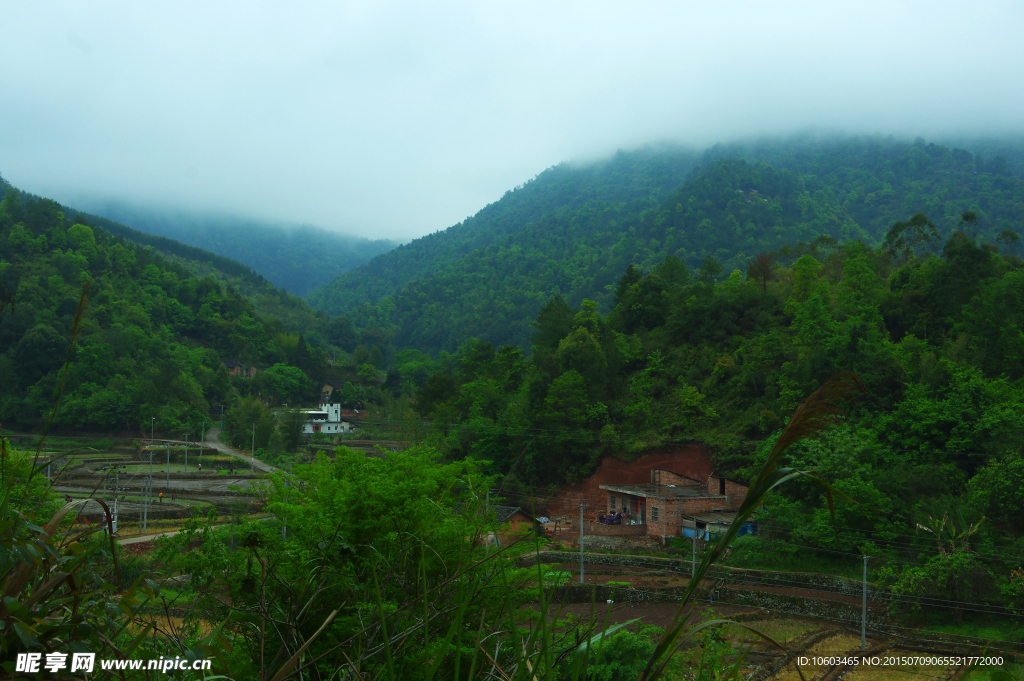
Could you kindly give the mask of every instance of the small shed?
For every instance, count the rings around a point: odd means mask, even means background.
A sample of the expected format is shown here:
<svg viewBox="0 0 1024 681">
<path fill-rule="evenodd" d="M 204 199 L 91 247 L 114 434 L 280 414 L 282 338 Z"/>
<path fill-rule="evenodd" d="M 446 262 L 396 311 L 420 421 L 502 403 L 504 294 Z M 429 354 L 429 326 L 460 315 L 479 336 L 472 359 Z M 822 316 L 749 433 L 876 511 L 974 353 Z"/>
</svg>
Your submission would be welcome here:
<svg viewBox="0 0 1024 681">
<path fill-rule="evenodd" d="M 521 536 L 524 532 L 543 533 L 540 524 L 535 518 L 518 507 L 496 505 L 491 507 L 495 513 L 495 519 L 498 527 L 502 529 L 495 534 L 499 544 L 503 545 L 513 541 Z M 508 526 L 507 530 L 503 526 Z"/>
<path fill-rule="evenodd" d="M 735 521 L 737 513 L 733 511 L 717 511 L 715 512 L 694 514 L 690 515 L 686 514 L 681 515 L 682 535 L 688 537 L 693 537 L 695 533 L 694 526 L 700 539 L 712 539 L 719 535 L 724 534 Z M 757 523 L 753 521 L 747 521 L 740 530 L 738 536 L 746 534 L 757 535 Z"/>
</svg>

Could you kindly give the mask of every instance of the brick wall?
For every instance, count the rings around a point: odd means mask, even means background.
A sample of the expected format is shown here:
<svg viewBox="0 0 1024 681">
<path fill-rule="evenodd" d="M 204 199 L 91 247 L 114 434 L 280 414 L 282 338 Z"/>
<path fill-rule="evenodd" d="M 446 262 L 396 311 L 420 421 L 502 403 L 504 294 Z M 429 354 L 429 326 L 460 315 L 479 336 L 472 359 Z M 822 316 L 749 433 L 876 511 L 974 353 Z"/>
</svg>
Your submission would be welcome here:
<svg viewBox="0 0 1024 681">
<path fill-rule="evenodd" d="M 726 480 L 726 494 L 729 500 L 728 509 L 733 510 L 738 509 L 741 505 L 744 498 L 748 490 L 748 486 L 737 483 L 730 480 Z"/>
<path fill-rule="evenodd" d="M 683 513 L 690 515 L 707 513 L 718 510 L 724 510 L 727 506 L 727 497 L 714 497 L 692 498 L 682 500 L 681 506 Z"/>
<path fill-rule="evenodd" d="M 658 483 L 662 485 L 693 486 L 700 485 L 700 481 L 684 475 L 665 469 L 655 469 L 651 471 L 651 484 Z"/>
<path fill-rule="evenodd" d="M 647 503 L 648 535 L 661 537 L 668 536 L 675 536 L 679 534 L 679 505 L 675 500 L 648 498 Z M 654 508 L 658 508 L 658 520 L 654 520 Z"/>
<path fill-rule="evenodd" d="M 662 499 L 648 498 L 646 502 L 648 525 L 648 534 L 661 537 L 679 536 L 683 525 L 682 516 L 702 514 L 727 508 L 728 501 L 726 497 L 717 496 L 713 497 L 705 497 L 674 499 Z M 653 507 L 658 507 L 658 520 L 653 519 Z"/>
<path fill-rule="evenodd" d="M 739 508 L 748 490 L 747 486 L 725 479 L 725 496 L 728 498 L 725 504 L 716 508 L 723 509 L 734 510 Z M 707 489 L 710 494 L 719 495 L 721 491 L 721 478 L 713 477 L 707 480 Z"/>
</svg>

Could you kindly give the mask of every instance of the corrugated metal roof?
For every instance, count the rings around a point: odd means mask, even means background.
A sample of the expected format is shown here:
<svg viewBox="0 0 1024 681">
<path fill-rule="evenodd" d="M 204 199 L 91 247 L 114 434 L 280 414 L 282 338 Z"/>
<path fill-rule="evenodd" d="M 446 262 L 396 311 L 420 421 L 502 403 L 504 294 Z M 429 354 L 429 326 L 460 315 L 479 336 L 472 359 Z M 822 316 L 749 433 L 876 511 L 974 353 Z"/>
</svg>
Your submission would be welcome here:
<svg viewBox="0 0 1024 681">
<path fill-rule="evenodd" d="M 707 489 L 700 485 L 664 485 L 643 484 L 639 485 L 599 485 L 599 489 L 642 497 L 670 499 L 685 498 L 726 498 L 721 495 L 709 493 Z"/>
<path fill-rule="evenodd" d="M 715 511 L 707 513 L 689 515 L 685 514 L 683 517 L 695 519 L 699 522 L 703 522 L 711 524 L 731 524 L 735 521 L 737 513 L 726 511 Z"/>
</svg>

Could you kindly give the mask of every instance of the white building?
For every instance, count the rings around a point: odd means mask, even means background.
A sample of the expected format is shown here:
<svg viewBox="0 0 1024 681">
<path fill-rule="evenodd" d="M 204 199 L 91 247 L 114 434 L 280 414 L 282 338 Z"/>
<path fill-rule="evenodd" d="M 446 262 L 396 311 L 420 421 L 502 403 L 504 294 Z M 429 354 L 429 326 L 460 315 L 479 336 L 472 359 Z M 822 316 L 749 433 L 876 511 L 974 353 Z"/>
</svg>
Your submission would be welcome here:
<svg viewBox="0 0 1024 681">
<path fill-rule="evenodd" d="M 303 426 L 303 434 L 311 434 L 321 432 L 329 434 L 346 434 L 354 431 L 356 427 L 348 421 L 342 420 L 341 413 L 341 408 L 340 404 L 321 403 L 319 409 L 307 409 L 301 410 L 306 417 L 307 421 Z"/>
</svg>

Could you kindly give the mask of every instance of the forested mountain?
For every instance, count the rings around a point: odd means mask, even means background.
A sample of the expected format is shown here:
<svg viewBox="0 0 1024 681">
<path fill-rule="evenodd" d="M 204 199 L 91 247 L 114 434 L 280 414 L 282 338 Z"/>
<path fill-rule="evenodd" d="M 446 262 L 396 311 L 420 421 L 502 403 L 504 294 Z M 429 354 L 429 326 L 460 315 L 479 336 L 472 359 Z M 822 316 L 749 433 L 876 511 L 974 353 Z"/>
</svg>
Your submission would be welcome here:
<svg viewBox="0 0 1024 681">
<path fill-rule="evenodd" d="M 89 282 L 88 297 L 55 424 L 64 429 L 111 431 L 148 429 L 153 418 L 156 430 L 181 434 L 243 395 L 253 395 L 273 405 L 317 399 L 321 380 L 341 373 L 359 385 L 360 377 L 325 336 L 354 349 L 362 339 L 346 322 L 339 326 L 240 264 L 170 240 L 148 236 L 103 220 L 96 220 L 49 200 L 25 195 L 8 186 L 0 208 L 0 372 L 0 421 L 7 427 L 39 429 L 50 414 L 75 325 L 76 310 L 85 284 Z M 222 360 L 232 360 L 263 369 L 254 379 L 230 379 Z M 369 368 L 370 385 L 376 380 L 375 368 Z M 375 344 L 389 350 L 386 341 L 377 339 Z"/>
<path fill-rule="evenodd" d="M 368 301 L 375 302 L 399 293 L 406 284 L 448 267 L 459 268 L 462 260 L 475 254 L 482 248 L 495 247 L 511 239 L 517 243 L 524 230 L 547 224 L 553 217 L 586 215 L 610 210 L 631 213 L 658 206 L 698 162 L 696 152 L 674 147 L 649 147 L 633 153 L 620 153 L 604 162 L 581 166 L 565 163 L 547 170 L 525 184 L 507 192 L 500 200 L 487 206 L 472 217 L 446 230 L 422 237 L 345 274 L 310 294 L 308 298 L 313 306 L 331 314 L 343 314 Z"/>
<path fill-rule="evenodd" d="M 344 234 L 308 225 L 282 226 L 250 219 L 227 216 L 201 216 L 170 210 L 145 209 L 115 202 L 101 202 L 90 208 L 96 213 L 150 235 L 172 239 L 248 265 L 278 287 L 303 298 L 316 288 L 331 281 L 334 277 L 394 248 L 398 243 L 387 239 L 372 240 Z"/>
<path fill-rule="evenodd" d="M 722 268 L 716 278 L 741 268 L 756 254 L 820 235 L 877 245 L 892 224 L 922 210 L 934 221 L 941 236 L 949 236 L 963 211 L 973 210 L 979 217 L 974 229 L 989 238 L 1024 221 L 1024 185 L 1003 157 L 981 158 L 968 151 L 917 141 L 911 144 L 890 139 L 861 138 L 830 141 L 790 141 L 709 149 L 700 158 L 682 151 L 621 153 L 602 165 L 554 167 L 461 224 L 399 248 L 345 274 L 308 297 L 314 306 L 334 314 L 345 312 L 356 326 L 377 325 L 391 330 L 397 345 L 429 351 L 452 350 L 468 335 L 500 344 L 529 345 L 530 322 L 545 301 L 558 293 L 573 305 L 587 297 L 606 307 L 612 300 L 611 284 L 629 263 L 645 269 L 673 254 L 693 269 L 712 256 Z"/>
</svg>

